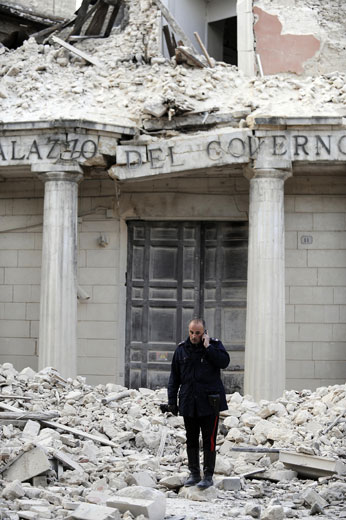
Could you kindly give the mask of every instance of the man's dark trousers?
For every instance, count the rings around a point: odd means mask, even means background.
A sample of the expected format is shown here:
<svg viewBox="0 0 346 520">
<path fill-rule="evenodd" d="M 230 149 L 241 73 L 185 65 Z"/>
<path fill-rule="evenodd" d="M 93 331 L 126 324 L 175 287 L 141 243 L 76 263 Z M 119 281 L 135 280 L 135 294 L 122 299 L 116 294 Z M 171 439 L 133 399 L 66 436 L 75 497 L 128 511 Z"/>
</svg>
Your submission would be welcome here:
<svg viewBox="0 0 346 520">
<path fill-rule="evenodd" d="M 189 462 L 190 472 L 195 465 L 196 467 L 197 459 L 199 467 L 199 439 L 200 431 L 202 432 L 203 448 L 204 460 L 203 465 L 204 473 L 204 477 L 212 477 L 214 472 L 216 453 L 215 449 L 216 445 L 216 439 L 218 427 L 219 417 L 218 415 L 209 415 L 205 416 L 198 416 L 190 417 L 184 416 L 184 421 L 187 438 L 187 451 Z"/>
</svg>

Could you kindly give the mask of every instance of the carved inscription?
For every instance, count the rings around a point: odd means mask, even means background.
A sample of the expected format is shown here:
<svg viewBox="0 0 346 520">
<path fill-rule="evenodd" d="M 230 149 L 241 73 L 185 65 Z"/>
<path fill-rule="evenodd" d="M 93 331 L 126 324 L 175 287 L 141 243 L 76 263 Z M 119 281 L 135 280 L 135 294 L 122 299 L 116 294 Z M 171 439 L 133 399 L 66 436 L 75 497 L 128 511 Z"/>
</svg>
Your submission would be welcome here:
<svg viewBox="0 0 346 520">
<path fill-rule="evenodd" d="M 174 145 L 162 142 L 155 147 L 142 147 L 142 149 L 132 149 L 128 144 L 124 150 L 126 159 L 122 164 L 126 164 L 127 169 L 136 170 L 140 169 L 174 171 L 175 168 L 181 170 L 193 167 L 207 167 L 216 164 L 246 163 L 253 159 L 264 158 L 285 159 L 291 161 L 346 160 L 346 135 L 338 134 L 306 134 L 276 133 L 272 136 L 269 132 L 264 135 L 249 135 L 237 133 L 224 134 L 220 136 L 212 136 L 202 144 L 198 144 L 198 136 L 190 141 L 184 140 L 175 143 Z M 185 151 L 191 142 L 191 153 Z"/>
<path fill-rule="evenodd" d="M 16 138 L 0 137 L 0 166 L 2 162 L 7 164 L 16 163 L 31 163 L 46 160 L 78 160 L 82 162 L 96 156 L 98 152 L 98 137 L 91 138 L 84 136 L 68 135 L 64 137 L 56 136 L 40 136 L 35 139 L 23 138 Z"/>
</svg>

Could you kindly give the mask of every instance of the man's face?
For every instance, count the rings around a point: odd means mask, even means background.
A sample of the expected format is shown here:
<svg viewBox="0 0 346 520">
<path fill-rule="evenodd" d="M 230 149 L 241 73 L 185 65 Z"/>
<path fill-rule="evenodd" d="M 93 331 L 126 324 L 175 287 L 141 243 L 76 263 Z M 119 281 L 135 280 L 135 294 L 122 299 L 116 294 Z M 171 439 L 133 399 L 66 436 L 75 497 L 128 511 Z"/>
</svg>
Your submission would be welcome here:
<svg viewBox="0 0 346 520">
<path fill-rule="evenodd" d="M 202 324 L 201 323 L 192 321 L 189 325 L 189 338 L 191 343 L 194 344 L 199 344 L 202 340 L 203 335 L 204 333 L 204 329 Z"/>
</svg>

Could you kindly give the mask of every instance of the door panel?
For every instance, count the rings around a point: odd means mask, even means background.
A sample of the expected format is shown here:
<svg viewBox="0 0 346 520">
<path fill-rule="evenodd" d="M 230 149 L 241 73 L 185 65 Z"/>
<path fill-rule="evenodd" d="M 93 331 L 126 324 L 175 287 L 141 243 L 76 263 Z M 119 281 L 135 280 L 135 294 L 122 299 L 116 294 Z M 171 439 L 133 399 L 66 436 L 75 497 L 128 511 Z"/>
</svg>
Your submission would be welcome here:
<svg viewBox="0 0 346 520">
<path fill-rule="evenodd" d="M 205 316 L 210 334 L 221 339 L 231 356 L 231 365 L 222 375 L 227 391 L 242 391 L 245 339 L 247 256 L 247 244 L 248 228 L 247 223 L 211 222 L 153 222 L 133 221 L 128 223 L 129 235 L 127 289 L 126 364 L 126 386 L 137 388 L 141 386 L 152 388 L 167 386 L 171 360 L 177 344 L 187 336 L 187 323 L 193 316 Z"/>
</svg>

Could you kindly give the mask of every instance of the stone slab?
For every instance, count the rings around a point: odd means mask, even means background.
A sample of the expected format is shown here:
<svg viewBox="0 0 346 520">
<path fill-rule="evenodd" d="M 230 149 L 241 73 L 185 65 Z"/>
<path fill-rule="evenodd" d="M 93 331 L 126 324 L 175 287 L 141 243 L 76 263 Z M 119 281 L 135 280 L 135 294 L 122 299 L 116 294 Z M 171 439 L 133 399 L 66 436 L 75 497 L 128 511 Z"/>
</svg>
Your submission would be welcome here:
<svg viewBox="0 0 346 520">
<path fill-rule="evenodd" d="M 300 475 L 308 478 L 312 477 L 316 478 L 336 474 L 342 474 L 345 470 L 345 465 L 340 461 L 325 457 L 312 456 L 294 452 L 280 452 L 279 459 L 285 466 L 295 471 Z"/>
<path fill-rule="evenodd" d="M 223 488 L 224 490 L 233 491 L 240 490 L 242 486 L 241 485 L 241 479 L 238 477 L 227 477 L 229 478 L 224 478 L 222 482 Z"/>
<path fill-rule="evenodd" d="M 42 448 L 38 447 L 24 453 L 5 471 L 3 475 L 5 480 L 18 480 L 23 482 L 43 473 L 51 469 L 51 465 L 45 452 Z"/>
<path fill-rule="evenodd" d="M 117 509 L 122 513 L 129 511 L 135 516 L 143 515 L 150 520 L 163 520 L 165 515 L 165 507 L 162 507 L 162 502 L 156 499 L 152 499 L 154 500 L 122 496 L 115 496 L 107 500 L 107 506 L 113 507 Z"/>
<path fill-rule="evenodd" d="M 120 516 L 119 511 L 111 507 L 102 506 L 85 503 L 79 505 L 77 509 L 71 514 L 70 518 L 76 520 L 120 520 Z"/>
</svg>

